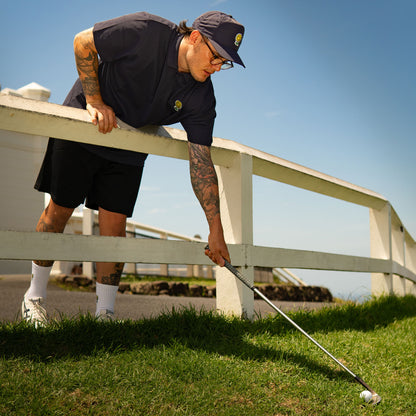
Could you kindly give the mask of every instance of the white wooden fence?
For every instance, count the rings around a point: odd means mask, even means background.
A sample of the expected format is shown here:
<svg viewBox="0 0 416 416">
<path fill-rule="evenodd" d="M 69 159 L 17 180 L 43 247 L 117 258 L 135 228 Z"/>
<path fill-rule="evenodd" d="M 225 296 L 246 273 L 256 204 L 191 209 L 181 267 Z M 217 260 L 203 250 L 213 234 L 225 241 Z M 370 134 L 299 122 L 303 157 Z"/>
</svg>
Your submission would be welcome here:
<svg viewBox="0 0 416 416">
<path fill-rule="evenodd" d="M 404 227 L 389 201 L 379 194 L 274 156 L 229 140 L 215 138 L 212 149 L 212 155 L 220 183 L 222 217 L 225 235 L 234 265 L 242 267 L 245 276 L 253 281 L 254 267 L 283 267 L 372 273 L 372 294 L 377 295 L 385 293 L 416 294 L 416 243 Z M 371 258 L 311 251 L 253 246 L 252 183 L 253 174 L 370 208 Z M 102 135 L 89 121 L 87 111 L 6 95 L 0 97 L 0 129 L 33 135 L 58 138 L 119 148 L 181 159 L 188 159 L 185 133 L 181 130 L 159 127 L 150 127 L 137 130 L 124 125 L 110 134 Z M 0 231 L 0 259 L 26 260 L 51 258 L 64 261 L 111 261 L 131 263 L 197 264 L 204 265 L 210 262 L 204 254 L 204 243 L 166 240 L 154 240 L 10 231 Z M 254 309 L 253 292 L 241 285 L 225 268 L 216 271 L 217 287 L 217 307 L 221 312 L 253 318 Z"/>
<path fill-rule="evenodd" d="M 150 272 L 149 274 L 155 273 L 161 276 L 182 275 L 189 277 L 197 276 L 209 278 L 213 278 L 213 265 L 175 265 L 169 269 L 169 264 L 152 265 L 155 267 L 151 268 L 142 263 L 138 263 L 145 267 L 140 271 L 143 273 Z M 140 235 L 145 236 L 145 238 L 154 238 L 166 240 L 169 238 L 182 241 L 190 241 L 201 242 L 201 238 L 192 237 L 156 227 L 151 226 L 130 220 L 127 221 L 127 237 L 134 238 Z M 93 235 L 99 235 L 98 225 L 99 221 L 98 212 L 84 208 L 82 213 L 74 211 L 64 231 L 74 234 Z M 69 274 L 73 266 L 80 263 L 56 261 L 54 265 L 51 273 L 56 275 L 64 273 Z M 82 262 L 82 273 L 91 278 L 95 276 L 94 265 L 90 262 Z M 137 263 L 127 263 L 124 267 L 123 272 L 127 274 L 135 274 L 141 270 L 137 268 Z M 141 234 L 143 232 L 152 233 L 147 235 Z M 296 281 L 296 275 L 291 279 Z"/>
</svg>

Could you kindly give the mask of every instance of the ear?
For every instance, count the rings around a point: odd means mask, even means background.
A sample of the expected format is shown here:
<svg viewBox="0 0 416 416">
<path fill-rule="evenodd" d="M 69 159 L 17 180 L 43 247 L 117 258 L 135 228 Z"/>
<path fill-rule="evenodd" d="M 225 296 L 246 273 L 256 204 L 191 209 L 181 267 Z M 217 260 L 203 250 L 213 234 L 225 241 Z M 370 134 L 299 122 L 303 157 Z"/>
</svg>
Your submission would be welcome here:
<svg viewBox="0 0 416 416">
<path fill-rule="evenodd" d="M 193 30 L 189 36 L 189 40 L 191 44 L 195 45 L 202 40 L 202 36 L 200 32 L 197 30 Z"/>
</svg>

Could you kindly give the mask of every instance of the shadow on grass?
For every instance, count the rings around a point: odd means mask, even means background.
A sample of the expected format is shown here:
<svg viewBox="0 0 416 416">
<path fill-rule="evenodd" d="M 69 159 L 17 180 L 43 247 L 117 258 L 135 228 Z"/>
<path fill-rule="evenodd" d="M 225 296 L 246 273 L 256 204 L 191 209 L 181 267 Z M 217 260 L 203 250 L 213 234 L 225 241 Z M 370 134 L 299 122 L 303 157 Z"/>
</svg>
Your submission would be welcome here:
<svg viewBox="0 0 416 416">
<path fill-rule="evenodd" d="M 416 296 L 407 295 L 403 297 L 391 296 L 383 296 L 372 299 L 362 304 L 356 304 L 353 302 L 348 302 L 337 307 L 327 307 L 311 312 L 304 310 L 298 311 L 292 314 L 288 314 L 293 320 L 307 332 L 326 332 L 346 330 L 371 331 L 379 327 L 384 327 L 396 321 L 411 317 L 416 316 Z M 285 320 L 284 326 L 279 328 L 275 327 L 275 332 L 271 327 L 269 330 L 277 334 L 283 331 L 295 330 L 291 324 Z M 268 320 L 264 320 L 262 325 L 267 325 Z M 274 321 L 278 318 L 272 318 Z"/>
<path fill-rule="evenodd" d="M 303 355 L 281 349 L 258 345 L 250 342 L 249 337 L 266 333 L 273 335 L 283 335 L 296 329 L 280 316 L 261 319 L 251 322 L 238 319 L 224 317 L 210 311 L 197 311 L 193 309 L 181 309 L 162 314 L 157 318 L 134 321 L 110 322 L 98 322 L 93 316 L 81 316 L 75 319 L 64 318 L 38 330 L 24 322 L 8 323 L 0 324 L 0 354 L 4 359 L 22 357 L 38 361 L 46 361 L 73 358 L 80 358 L 105 352 L 115 353 L 143 348 L 155 348 L 159 346 L 180 345 L 192 349 L 250 360 L 290 361 L 331 378 L 340 377 L 340 372 L 319 364 Z M 416 316 L 416 297 L 407 296 L 402 298 L 386 297 L 372 300 L 362 305 L 347 304 L 337 308 L 329 308 L 311 312 L 292 312 L 289 316 L 308 333 L 349 329 L 368 331 L 407 317 Z M 349 377 L 346 373 L 341 372 L 342 376 Z"/>
</svg>

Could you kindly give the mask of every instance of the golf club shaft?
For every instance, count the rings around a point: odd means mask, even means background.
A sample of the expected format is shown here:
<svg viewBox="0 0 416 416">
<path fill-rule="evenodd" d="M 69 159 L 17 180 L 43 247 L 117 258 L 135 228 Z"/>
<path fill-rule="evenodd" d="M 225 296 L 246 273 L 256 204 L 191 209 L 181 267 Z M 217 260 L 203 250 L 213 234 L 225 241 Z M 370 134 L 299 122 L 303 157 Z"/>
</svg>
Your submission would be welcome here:
<svg viewBox="0 0 416 416">
<path fill-rule="evenodd" d="M 265 296 L 256 288 L 234 267 L 225 259 L 225 267 L 232 273 L 244 284 L 261 298 L 271 307 L 288 321 L 306 337 L 311 341 L 333 360 L 353 377 L 359 383 L 363 386 L 373 394 L 376 394 L 374 390 L 369 386 L 359 377 L 337 359 L 322 346 L 313 338 L 291 319 Z"/>
</svg>

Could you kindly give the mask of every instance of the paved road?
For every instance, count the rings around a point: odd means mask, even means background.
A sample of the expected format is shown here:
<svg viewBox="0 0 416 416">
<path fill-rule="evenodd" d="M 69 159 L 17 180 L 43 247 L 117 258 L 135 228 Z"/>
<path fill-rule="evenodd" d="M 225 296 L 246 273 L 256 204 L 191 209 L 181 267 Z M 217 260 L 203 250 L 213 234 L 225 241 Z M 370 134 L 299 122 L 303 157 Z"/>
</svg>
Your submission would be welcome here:
<svg viewBox="0 0 416 416">
<path fill-rule="evenodd" d="M 198 310 L 214 310 L 216 306 L 215 299 L 205 298 L 176 297 L 164 296 L 151 296 L 124 294 L 118 293 L 116 303 L 116 317 L 120 319 L 137 319 L 157 316 L 164 311 L 171 311 L 173 307 L 177 308 L 193 306 Z M 70 317 L 89 312 L 95 314 L 95 292 L 67 291 L 51 283 L 48 286 L 47 311 L 52 316 L 58 316 L 62 314 Z M 30 276 L 0 276 L 0 321 L 14 321 L 20 319 L 21 303 L 25 292 L 29 286 Z M 274 301 L 275 305 L 283 311 L 298 309 L 316 309 L 329 304 L 310 302 L 294 302 Z M 262 300 L 255 300 L 255 311 L 262 316 L 277 313 Z"/>
</svg>

